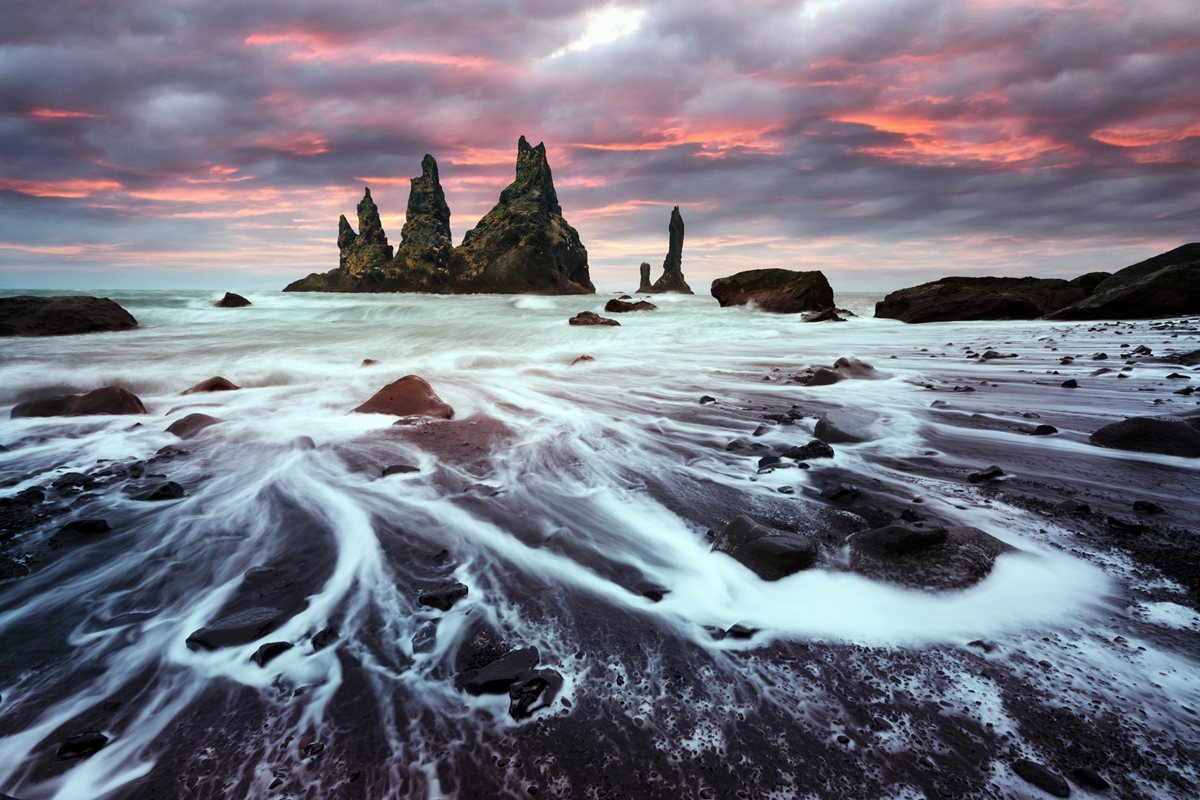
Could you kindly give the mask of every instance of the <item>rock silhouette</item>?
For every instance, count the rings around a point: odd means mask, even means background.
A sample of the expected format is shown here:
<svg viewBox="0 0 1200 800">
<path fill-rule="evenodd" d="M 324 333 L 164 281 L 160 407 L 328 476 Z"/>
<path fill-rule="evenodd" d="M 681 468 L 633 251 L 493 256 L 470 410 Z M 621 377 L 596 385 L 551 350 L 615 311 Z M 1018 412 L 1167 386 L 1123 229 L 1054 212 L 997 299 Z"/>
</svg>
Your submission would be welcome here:
<svg viewBox="0 0 1200 800">
<path fill-rule="evenodd" d="M 674 206 L 671 215 L 669 226 L 669 249 L 663 265 L 663 273 L 647 291 L 652 293 L 671 292 L 693 294 L 692 290 L 685 281 L 681 266 L 684 235 L 684 224 L 678 206 Z M 647 277 L 649 272 L 643 272 Z"/>
</svg>

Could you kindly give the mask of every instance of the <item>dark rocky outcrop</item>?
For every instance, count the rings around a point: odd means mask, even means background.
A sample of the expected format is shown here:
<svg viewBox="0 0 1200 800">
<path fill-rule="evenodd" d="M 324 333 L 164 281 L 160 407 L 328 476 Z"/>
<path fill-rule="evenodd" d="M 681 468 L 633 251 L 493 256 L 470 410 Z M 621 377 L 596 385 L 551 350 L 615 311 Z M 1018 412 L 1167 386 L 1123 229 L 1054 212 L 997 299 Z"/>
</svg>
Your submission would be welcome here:
<svg viewBox="0 0 1200 800">
<path fill-rule="evenodd" d="M 582 311 L 568 320 L 570 325 L 581 325 L 618 326 L 621 324 L 616 320 L 602 317 L 594 312 L 588 311 Z"/>
<path fill-rule="evenodd" d="M 193 437 L 206 428 L 218 424 L 224 420 L 202 413 L 194 413 L 185 416 L 169 425 L 164 431 L 185 439 Z"/>
<path fill-rule="evenodd" d="M 213 376 L 189 388 L 181 393 L 184 395 L 222 391 L 238 390 L 240 387 L 221 376 Z"/>
<path fill-rule="evenodd" d="M 1065 798 L 1071 795 L 1069 784 L 1063 777 L 1041 764 L 1028 759 L 1020 759 L 1013 763 L 1013 771 L 1025 781 L 1035 786 L 1054 797 Z"/>
<path fill-rule="evenodd" d="M 264 667 L 278 656 L 290 650 L 295 646 L 291 643 L 286 641 L 263 643 L 251 657 L 251 661 L 260 667 Z"/>
<path fill-rule="evenodd" d="M 673 206 L 669 224 L 669 246 L 668 253 L 664 260 L 662 275 L 645 291 L 653 293 L 671 292 L 693 294 L 692 290 L 684 278 L 681 265 L 684 236 L 684 225 L 678 206 Z M 648 276 L 648 269 L 643 272 L 643 284 Z"/>
<path fill-rule="evenodd" d="M 967 320 L 1035 319 L 1084 298 L 1086 294 L 1084 288 L 1069 281 L 1058 279 L 991 277 L 949 277 L 890 293 L 876 305 L 875 317 L 896 319 L 909 323 Z"/>
<path fill-rule="evenodd" d="M 845 357 L 839 357 L 832 366 L 818 365 L 810 366 L 804 372 L 792 377 L 790 381 L 807 386 L 820 386 L 831 385 L 845 379 L 874 379 L 882 376 L 871 365 L 858 359 Z"/>
<path fill-rule="evenodd" d="M 722 307 L 737 305 L 753 304 L 765 311 L 780 313 L 797 313 L 807 311 L 820 311 L 834 306 L 833 291 L 824 275 L 819 271 L 797 271 L 782 269 L 759 269 L 740 272 L 728 277 L 717 279 L 712 284 L 711 293 Z"/>
<path fill-rule="evenodd" d="M 424 416 L 445 419 L 452 419 L 454 415 L 453 409 L 438 397 L 428 382 L 416 375 L 407 375 L 382 388 L 367 401 L 354 409 L 355 412 L 388 414 L 398 416 Z"/>
<path fill-rule="evenodd" d="M 460 675 L 462 688 L 472 695 L 507 693 L 512 685 L 523 677 L 538 664 L 540 656 L 536 647 L 526 647 L 509 651 L 469 674 Z"/>
<path fill-rule="evenodd" d="M 214 650 L 225 647 L 248 644 L 280 626 L 284 620 L 283 612 L 279 608 L 265 607 L 253 607 L 225 616 L 194 632 L 187 638 L 186 643 L 190 650 Z"/>
<path fill-rule="evenodd" d="M 858 532 L 849 537 L 851 569 L 868 577 L 912 587 L 940 590 L 967 588 L 985 578 L 990 572 L 997 556 L 1013 549 L 1001 541 L 975 528 L 922 528 L 897 524 Z"/>
<path fill-rule="evenodd" d="M 11 418 L 32 417 L 142 414 L 146 413 L 146 409 L 138 397 L 127 390 L 114 386 L 108 386 L 83 394 L 70 394 L 44 397 L 20 403 L 11 410 Z"/>
<path fill-rule="evenodd" d="M 1054 311 L 1048 318 L 1062 320 L 1087 320 L 1121 318 L 1149 318 L 1200 313 L 1200 243 L 1190 243 L 1123 269 L 1098 283 L 1087 297 Z"/>
<path fill-rule="evenodd" d="M 607 302 L 604 311 L 611 313 L 621 313 L 637 311 L 649 311 L 656 310 L 657 306 L 646 301 L 628 302 L 618 299 L 612 299 Z"/>
<path fill-rule="evenodd" d="M 1107 448 L 1185 457 L 1200 457 L 1200 416 L 1187 418 L 1155 417 L 1133 417 L 1104 426 L 1091 434 L 1090 440 L 1093 444 Z"/>
<path fill-rule="evenodd" d="M 456 581 L 442 587 L 421 593 L 417 598 L 420 605 L 448 612 L 458 601 L 468 595 L 468 587 Z"/>
<path fill-rule="evenodd" d="M 816 563 L 819 553 L 816 543 L 807 536 L 762 525 L 747 517 L 741 515 L 732 521 L 714 538 L 712 551 L 727 554 L 747 567 L 764 580 L 774 581 L 808 568 Z"/>
<path fill-rule="evenodd" d="M 86 758 L 100 751 L 109 741 L 109 737 L 98 731 L 91 730 L 74 734 L 63 741 L 57 752 L 57 756 L 61 759 Z"/>
<path fill-rule="evenodd" d="M 136 319 L 117 303 L 109 299 L 81 295 L 77 296 L 44 297 L 24 295 L 0 298 L 0 336 L 50 336 L 126 330 L 138 327 Z"/>
<path fill-rule="evenodd" d="M 498 204 L 466 234 L 455 254 L 457 291 L 493 293 L 525 292 L 551 294 L 581 294 L 595 291 L 589 275 L 586 251 L 577 232 L 563 217 L 543 142 L 533 148 L 523 136 L 519 138 L 515 180 L 501 193 Z"/>
<path fill-rule="evenodd" d="M 647 262 L 642 262 L 639 267 L 640 277 L 639 287 L 636 293 L 653 293 L 653 286 L 650 279 L 651 269 L 651 265 Z"/>
<path fill-rule="evenodd" d="M 240 295 L 230 292 L 226 292 L 223 298 L 214 303 L 215 306 L 225 308 L 231 308 L 246 307 L 252 305 L 251 301 Z"/>
</svg>

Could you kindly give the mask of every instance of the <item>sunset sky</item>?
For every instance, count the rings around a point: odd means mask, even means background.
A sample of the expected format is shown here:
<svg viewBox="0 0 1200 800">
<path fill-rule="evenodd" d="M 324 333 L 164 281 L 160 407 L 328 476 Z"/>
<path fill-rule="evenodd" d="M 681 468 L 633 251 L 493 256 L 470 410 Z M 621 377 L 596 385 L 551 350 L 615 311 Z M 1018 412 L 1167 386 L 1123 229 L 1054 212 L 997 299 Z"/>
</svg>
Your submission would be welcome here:
<svg viewBox="0 0 1200 800">
<path fill-rule="evenodd" d="M 671 205 L 680 204 L 687 228 L 683 268 L 694 287 L 738 270 L 770 266 L 824 270 L 837 290 L 890 289 L 953 273 L 1066 275 L 1121 266 L 1200 237 L 1200 13 L 1196 0 L 814 0 L 799 2 L 687 0 L 621 5 L 564 0 L 433 2 L 283 0 L 58 0 L 52 3 L 6 2 L 0 32 L 0 287 L 278 288 L 294 278 L 337 266 L 336 223 L 370 184 L 391 240 L 398 244 L 409 183 L 426 151 L 438 158 L 456 244 L 511 180 L 518 135 L 546 143 L 565 217 L 579 230 L 600 289 L 634 288 L 638 262 L 663 263 Z"/>
</svg>

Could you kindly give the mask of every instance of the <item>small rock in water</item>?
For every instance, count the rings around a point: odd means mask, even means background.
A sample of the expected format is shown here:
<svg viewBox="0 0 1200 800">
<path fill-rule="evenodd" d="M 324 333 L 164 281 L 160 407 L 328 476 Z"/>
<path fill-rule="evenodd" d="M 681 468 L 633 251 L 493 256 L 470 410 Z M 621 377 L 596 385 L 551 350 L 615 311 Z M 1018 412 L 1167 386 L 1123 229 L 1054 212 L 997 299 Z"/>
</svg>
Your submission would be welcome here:
<svg viewBox="0 0 1200 800">
<path fill-rule="evenodd" d="M 1051 425 L 1045 424 L 1040 424 L 1031 431 L 1031 435 L 1041 436 L 1057 434 L 1059 432 L 1057 428 Z"/>
<path fill-rule="evenodd" d="M 402 417 L 421 416 L 445 419 L 452 419 L 455 411 L 437 395 L 427 381 L 417 375 L 407 375 L 384 387 L 364 403 L 353 410 L 359 413 L 374 413 L 394 415 Z"/>
<path fill-rule="evenodd" d="M 1070 797 L 1070 787 L 1063 777 L 1042 764 L 1026 759 L 1020 759 L 1013 763 L 1014 772 L 1024 780 L 1029 783 L 1056 797 Z"/>
<path fill-rule="evenodd" d="M 822 458 L 834 458 L 834 449 L 825 442 L 815 439 L 802 446 L 790 448 L 782 453 L 783 457 L 791 459 L 804 461 Z"/>
<path fill-rule="evenodd" d="M 198 393 L 203 393 L 238 390 L 240 387 L 221 376 L 213 376 L 189 388 L 182 392 L 183 396 Z"/>
<path fill-rule="evenodd" d="M 1091 513 L 1091 507 L 1086 503 L 1072 499 L 1067 499 L 1057 504 L 1054 509 L 1057 513 L 1062 513 L 1082 515 Z"/>
<path fill-rule="evenodd" d="M 419 467 L 405 464 L 395 464 L 383 468 L 381 477 L 385 477 L 396 474 L 403 474 L 419 472 Z"/>
<path fill-rule="evenodd" d="M 969 474 L 967 478 L 970 483 L 980 483 L 990 481 L 1000 477 L 1005 474 L 1001 468 L 995 465 L 992 465 L 979 472 Z"/>
<path fill-rule="evenodd" d="M 716 398 L 708 395 L 704 395 L 699 399 L 699 403 L 702 405 L 714 403 L 716 402 Z"/>
<path fill-rule="evenodd" d="M 214 305 L 218 307 L 229 308 L 233 308 L 250 306 L 251 302 L 243 296 L 231 292 L 227 292 L 221 300 L 215 302 Z"/>
<path fill-rule="evenodd" d="M 576 366 L 574 365 L 590 362 L 596 360 L 591 356 L 586 354 L 582 354 L 574 359 L 568 366 Z"/>
<path fill-rule="evenodd" d="M 179 484 L 173 481 L 168 481 L 147 492 L 138 495 L 133 499 L 144 501 L 162 501 L 182 498 L 185 494 L 183 487 Z"/>
<path fill-rule="evenodd" d="M 104 747 L 108 742 L 107 736 L 97 731 L 84 731 L 71 736 L 60 745 L 57 754 L 60 759 L 85 758 L 93 755 Z"/>
<path fill-rule="evenodd" d="M 423 593 L 418 596 L 418 604 L 444 611 L 448 611 L 461 599 L 468 595 L 468 587 L 459 582 L 455 582 L 439 589 Z"/>
<path fill-rule="evenodd" d="M 764 580 L 774 581 L 810 567 L 816 563 L 819 553 L 815 542 L 805 535 L 762 525 L 746 516 L 734 518 L 714 539 L 713 551 L 727 554 L 747 567 Z"/>
<path fill-rule="evenodd" d="M 311 643 L 315 651 L 319 651 L 324 649 L 336 642 L 340 636 L 338 631 L 334 626 L 330 625 L 324 628 L 312 637 Z"/>
<path fill-rule="evenodd" d="M 588 311 L 583 311 L 568 320 L 570 325 L 579 326 L 618 326 L 621 324 L 616 320 L 602 317 L 594 312 Z"/>
<path fill-rule="evenodd" d="M 378 360 L 371 358 L 364 358 L 362 361 L 360 366 L 364 367 L 377 365 L 379 362 Z"/>
<path fill-rule="evenodd" d="M 1108 354 L 1103 352 L 1093 353 L 1092 358 L 1094 360 L 1108 360 Z"/>
<path fill-rule="evenodd" d="M 648 311 L 657 310 L 657 306 L 647 301 L 639 301 L 631 303 L 618 299 L 613 299 L 608 301 L 604 310 L 611 313 L 620 313 L 640 311 Z"/>
<path fill-rule="evenodd" d="M 468 693 L 474 695 L 504 693 L 527 672 L 537 665 L 539 658 L 539 653 L 536 647 L 527 647 L 513 650 L 492 661 L 464 680 L 463 686 Z"/>
<path fill-rule="evenodd" d="M 1145 500 L 1137 500 L 1132 503 L 1132 508 L 1134 512 L 1145 514 L 1156 514 L 1163 513 L 1164 509 L 1154 502 Z"/>
<path fill-rule="evenodd" d="M 1131 522 L 1115 516 L 1110 516 L 1106 517 L 1106 521 L 1113 532 L 1126 535 L 1136 535 L 1140 534 L 1145 530 L 1144 526 L 1139 523 Z"/>
<path fill-rule="evenodd" d="M 549 706 L 557 696 L 563 684 L 563 676 L 552 668 L 535 670 L 513 682 L 509 689 L 510 701 L 509 712 L 514 721 L 527 718 L 537 711 Z"/>
<path fill-rule="evenodd" d="M 11 418 L 63 416 L 111 415 L 144 414 L 146 409 L 138 397 L 125 389 L 114 386 L 108 386 L 83 394 L 72 394 L 48 396 L 27 401 L 14 406 L 10 413 Z"/>
<path fill-rule="evenodd" d="M 173 434 L 181 438 L 191 438 L 206 428 L 218 424 L 224 420 L 203 413 L 193 413 L 182 418 L 169 425 L 165 432 Z"/>
<path fill-rule="evenodd" d="M 186 643 L 191 650 L 213 650 L 225 647 L 250 643 L 277 627 L 283 621 L 283 613 L 279 608 L 257 607 L 248 609 L 225 616 L 194 632 L 187 638 Z"/>
<path fill-rule="evenodd" d="M 293 648 L 291 642 L 281 641 L 262 644 L 258 649 L 251 657 L 251 661 L 260 667 L 264 667 L 275 658 L 285 652 Z"/>
<path fill-rule="evenodd" d="M 1070 389 L 1078 388 L 1078 382 L 1074 379 L 1069 379 L 1059 384 L 1063 388 L 1072 388 Z"/>
<path fill-rule="evenodd" d="M 63 536 L 89 536 L 107 533 L 112 530 L 108 522 L 103 519 L 81 519 L 70 522 L 58 529 L 58 535 Z"/>
</svg>

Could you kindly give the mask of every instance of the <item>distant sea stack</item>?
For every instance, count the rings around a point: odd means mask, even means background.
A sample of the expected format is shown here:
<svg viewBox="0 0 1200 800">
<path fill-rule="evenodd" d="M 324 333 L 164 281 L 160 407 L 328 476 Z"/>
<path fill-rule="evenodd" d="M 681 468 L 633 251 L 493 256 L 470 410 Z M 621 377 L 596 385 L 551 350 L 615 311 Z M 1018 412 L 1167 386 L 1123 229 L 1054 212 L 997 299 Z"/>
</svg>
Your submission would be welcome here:
<svg viewBox="0 0 1200 800">
<path fill-rule="evenodd" d="M 515 180 L 501 193 L 498 204 L 468 232 L 455 252 L 458 291 L 488 293 L 582 294 L 595 292 L 588 270 L 587 253 L 576 230 L 562 216 L 543 142 L 532 148 L 523 136 L 519 138 Z"/>
<path fill-rule="evenodd" d="M 423 158 L 421 176 L 412 179 L 405 221 L 398 249 L 389 245 L 368 187 L 358 208 L 359 228 L 357 234 L 343 215 L 339 221 L 339 267 L 323 274 L 314 273 L 287 286 L 283 291 L 582 294 L 596 291 L 589 277 L 587 254 L 576 230 L 566 222 L 554 188 L 544 144 L 531 147 L 523 136 L 519 139 L 515 180 L 501 194 L 498 204 L 467 234 L 458 249 L 453 247 L 450 229 L 450 213 L 439 178 L 436 160 L 429 154 Z"/>
<path fill-rule="evenodd" d="M 684 278 L 681 265 L 684 234 L 684 224 L 678 207 L 674 205 L 669 224 L 669 249 L 663 265 L 663 274 L 648 288 L 639 288 L 639 291 L 654 293 L 674 292 L 688 294 L 694 294 Z M 649 272 L 643 269 L 643 287 Z"/>
<path fill-rule="evenodd" d="M 1175 316 L 1200 313 L 1200 243 L 1190 243 L 1110 274 L 1102 272 L 1087 273 L 1071 280 L 1032 278 L 982 277 L 951 277 L 892 292 L 876 305 L 875 316 L 915 323 L 943 321 L 1020 319 L 1089 320 Z"/>
<path fill-rule="evenodd" d="M 650 280 L 651 266 L 648 262 L 642 262 L 640 266 L 640 281 L 638 293 L 651 293 L 654 291 Z"/>
</svg>

